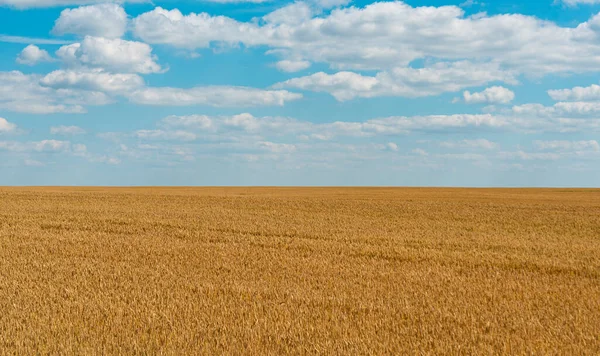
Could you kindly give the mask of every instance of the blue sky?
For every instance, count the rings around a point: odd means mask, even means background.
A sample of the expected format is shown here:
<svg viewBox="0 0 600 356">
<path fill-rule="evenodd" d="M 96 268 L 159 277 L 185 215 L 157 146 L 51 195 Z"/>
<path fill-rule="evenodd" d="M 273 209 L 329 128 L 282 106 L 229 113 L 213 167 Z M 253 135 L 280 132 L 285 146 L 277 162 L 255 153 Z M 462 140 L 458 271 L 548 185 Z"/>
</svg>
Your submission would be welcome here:
<svg viewBox="0 0 600 356">
<path fill-rule="evenodd" d="M 382 2 L 335 0 L 278 1 L 274 0 L 219 0 L 102 2 L 94 0 L 0 0 L 0 185 L 406 185 L 429 186 L 597 186 L 600 181 L 600 0 L 486 1 L 430 1 Z"/>
</svg>

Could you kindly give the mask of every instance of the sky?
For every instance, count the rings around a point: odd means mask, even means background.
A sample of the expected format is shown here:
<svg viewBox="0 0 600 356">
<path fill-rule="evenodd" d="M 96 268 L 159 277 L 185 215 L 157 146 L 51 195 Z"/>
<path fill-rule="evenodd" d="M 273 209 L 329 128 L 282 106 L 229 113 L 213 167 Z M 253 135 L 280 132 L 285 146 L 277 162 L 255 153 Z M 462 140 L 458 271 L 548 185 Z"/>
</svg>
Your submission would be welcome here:
<svg viewBox="0 0 600 356">
<path fill-rule="evenodd" d="M 106 2 L 94 0 L 0 0 L 0 185 L 153 185 L 450 186 L 599 187 L 600 175 L 600 0 L 481 1 L 477 0 L 368 1 L 358 0 L 171 0 Z"/>
</svg>

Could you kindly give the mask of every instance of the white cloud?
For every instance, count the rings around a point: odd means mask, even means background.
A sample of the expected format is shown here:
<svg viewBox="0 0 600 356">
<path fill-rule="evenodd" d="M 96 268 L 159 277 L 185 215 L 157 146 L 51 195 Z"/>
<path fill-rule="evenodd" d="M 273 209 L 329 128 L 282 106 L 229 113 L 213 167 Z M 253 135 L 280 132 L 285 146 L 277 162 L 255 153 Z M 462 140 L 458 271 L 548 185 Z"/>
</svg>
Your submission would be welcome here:
<svg viewBox="0 0 600 356">
<path fill-rule="evenodd" d="M 189 132 L 179 130 L 175 131 L 155 130 L 139 130 L 134 133 L 134 136 L 141 139 L 154 140 L 166 140 L 189 141 L 193 141 L 198 137 L 194 134 Z"/>
<path fill-rule="evenodd" d="M 181 127 L 189 129 L 209 130 L 213 128 L 213 120 L 209 116 L 203 115 L 191 115 L 189 116 L 171 116 L 167 117 L 162 120 L 161 124 L 167 127 Z"/>
<path fill-rule="evenodd" d="M 82 71 L 72 70 L 58 70 L 50 73 L 43 77 L 39 82 L 44 86 L 58 89 L 63 88 L 72 88 L 113 93 L 126 93 L 142 87 L 145 85 L 143 78 L 136 74 L 116 74 L 104 72 L 101 70 L 86 70 Z"/>
<path fill-rule="evenodd" d="M 295 72 L 303 70 L 309 68 L 311 64 L 307 61 L 306 61 L 283 60 L 276 63 L 276 67 L 280 70 L 286 72 Z"/>
<path fill-rule="evenodd" d="M 121 72 L 152 73 L 157 73 L 163 71 L 160 65 L 156 62 L 156 58 L 152 53 L 152 48 L 148 45 L 144 43 L 124 40 L 120 39 L 112 39 L 86 36 L 82 42 L 64 46 L 60 48 L 56 53 L 65 63 L 74 66 L 86 66 L 100 68 L 110 71 Z"/>
<path fill-rule="evenodd" d="M 548 93 L 552 99 L 557 100 L 568 101 L 591 101 L 600 100 L 600 86 L 594 84 L 587 87 L 575 87 L 571 89 L 549 90 Z"/>
<path fill-rule="evenodd" d="M 77 126 L 54 126 L 56 127 L 51 127 L 50 132 L 53 135 L 66 135 L 64 136 L 79 135 L 84 134 L 87 132 L 85 130 Z"/>
<path fill-rule="evenodd" d="M 424 150 L 420 148 L 419 148 L 411 150 L 413 153 L 419 156 L 427 156 L 430 154 Z"/>
<path fill-rule="evenodd" d="M 600 0 L 554 0 L 557 2 L 559 1 L 568 6 L 576 6 L 581 4 L 582 5 L 591 5 L 600 4 Z"/>
<path fill-rule="evenodd" d="M 531 160 L 554 161 L 564 158 L 563 155 L 557 153 L 535 152 L 527 152 L 520 150 L 519 151 L 509 152 L 500 152 L 498 155 L 499 158 L 504 159 L 517 159 L 529 161 Z"/>
<path fill-rule="evenodd" d="M 92 162 L 111 164 L 119 164 L 120 160 L 117 158 L 101 155 L 96 155 L 89 152 L 84 144 L 73 144 L 69 141 L 53 140 L 42 140 L 40 141 L 19 142 L 15 141 L 0 141 L 0 151 L 4 150 L 9 152 L 24 153 L 29 155 L 44 154 L 65 154 L 77 157 L 80 157 Z M 25 164 L 31 166 L 42 166 L 46 164 L 30 157 L 25 160 Z"/>
<path fill-rule="evenodd" d="M 514 70 L 518 73 L 532 75 L 565 72 L 591 72 L 600 70 L 599 19 L 592 19 L 575 27 L 561 27 L 554 23 L 519 14 L 465 17 L 464 11 L 459 6 L 413 7 L 400 1 L 394 2 L 375 2 L 364 7 L 350 7 L 335 9 L 326 15 L 318 14 L 300 22 L 294 16 L 278 16 L 278 21 L 269 21 L 269 14 L 261 21 L 241 22 L 225 16 L 212 16 L 205 13 L 184 15 L 178 10 L 154 9 L 135 18 L 132 24 L 134 34 L 148 43 L 167 44 L 186 49 L 206 48 L 214 44 L 266 46 L 286 54 L 288 59 L 299 58 L 312 62 L 328 63 L 334 69 L 388 70 L 406 67 L 415 60 L 431 58 L 444 61 L 494 62 L 500 69 Z M 285 9 L 277 9 L 280 15 Z"/>
<path fill-rule="evenodd" d="M 296 151 L 297 147 L 293 144 L 280 143 L 276 143 L 265 141 L 263 141 L 258 143 L 258 147 L 273 153 L 291 153 Z"/>
<path fill-rule="evenodd" d="M 32 66 L 40 62 L 45 62 L 52 61 L 52 59 L 48 52 L 39 48 L 36 45 L 30 44 L 21 51 L 17 58 L 17 63 L 22 64 L 28 65 Z"/>
<path fill-rule="evenodd" d="M 35 160 L 29 159 L 24 160 L 24 162 L 25 166 L 36 167 L 41 167 L 46 165 L 42 162 Z"/>
<path fill-rule="evenodd" d="M 512 107 L 512 113 L 519 115 L 528 115 L 540 117 L 574 117 L 594 115 L 600 112 L 600 102 L 559 102 L 550 107 L 539 104 L 525 104 Z"/>
<path fill-rule="evenodd" d="M 110 2 L 124 2 L 137 3 L 148 2 L 145 0 L 121 0 L 117 1 L 111 0 L 0 0 L 0 6 L 8 6 L 21 9 L 30 8 L 60 7 L 66 6 L 81 5 L 86 5 Z"/>
<path fill-rule="evenodd" d="M 454 149 L 455 148 L 477 149 L 492 150 L 497 148 L 498 146 L 496 143 L 485 139 L 476 139 L 472 140 L 466 139 L 459 141 L 449 141 L 441 142 L 440 145 L 441 147 Z"/>
<path fill-rule="evenodd" d="M 62 152 L 70 150 L 71 146 L 70 142 L 66 141 L 52 140 L 43 140 L 41 141 L 26 142 L 6 141 L 0 141 L 0 150 L 5 150 L 15 152 Z"/>
<path fill-rule="evenodd" d="M 133 102 L 140 104 L 174 106 L 205 105 L 219 107 L 282 106 L 288 101 L 296 100 L 302 98 L 301 94 L 293 93 L 283 90 L 265 90 L 254 88 L 226 86 L 206 86 L 187 89 L 164 87 L 146 88 L 135 91 L 129 95 L 129 99 Z"/>
<path fill-rule="evenodd" d="M 543 141 L 539 140 L 534 142 L 535 147 L 540 150 L 554 150 L 567 151 L 571 150 L 576 151 L 583 151 L 587 150 L 596 151 L 600 151 L 600 144 L 596 140 L 580 141 L 569 141 L 563 140 L 547 141 Z"/>
<path fill-rule="evenodd" d="M 75 89 L 59 89 L 51 88 L 40 85 L 41 76 L 32 74 L 30 75 L 24 74 L 18 71 L 0 72 L 0 108 L 7 110 L 18 112 L 38 114 L 61 113 L 85 113 L 84 106 L 93 105 L 105 105 L 113 101 L 105 94 L 101 92 Z"/>
<path fill-rule="evenodd" d="M 499 86 L 495 86 L 493 87 L 487 88 L 481 92 L 472 93 L 468 91 L 464 91 L 463 95 L 465 102 L 469 104 L 483 103 L 488 104 L 506 104 L 510 102 L 514 99 L 515 95 L 512 91 L 506 88 Z"/>
<path fill-rule="evenodd" d="M 7 133 L 11 133 L 16 131 L 17 127 L 15 124 L 11 123 L 7 120 L 1 117 L 0 118 L 0 134 Z"/>
<path fill-rule="evenodd" d="M 259 135 L 290 135 L 303 138 L 307 140 L 313 139 L 321 141 L 331 139 L 337 136 L 366 137 L 396 135 L 402 135 L 412 131 L 424 131 L 483 127 L 494 128 L 511 128 L 512 122 L 507 118 L 497 118 L 491 115 L 449 115 L 405 117 L 393 117 L 367 120 L 362 122 L 346 122 L 340 121 L 319 124 L 287 118 L 275 117 L 262 117 L 258 118 L 248 113 L 243 113 L 238 115 L 209 117 L 204 115 L 178 116 L 170 116 L 163 119 L 159 125 L 169 131 L 181 129 L 198 135 L 202 134 L 219 135 L 225 137 L 236 136 L 235 130 L 241 130 L 244 134 Z M 393 145 L 388 145 L 388 148 L 393 149 Z"/>
<path fill-rule="evenodd" d="M 387 148 L 392 151 L 398 151 L 399 149 L 397 144 L 392 142 L 390 142 L 386 144 Z"/>
<path fill-rule="evenodd" d="M 365 76 L 352 72 L 340 72 L 333 74 L 328 74 L 321 72 L 303 77 L 291 79 L 275 85 L 276 88 L 295 88 L 320 92 L 327 92 L 333 95 L 337 100 L 344 101 L 359 97 L 396 96 L 415 97 L 435 95 L 447 92 L 454 92 L 467 87 L 483 85 L 495 81 L 502 81 L 510 83 L 516 83 L 515 77 L 509 72 L 503 71 L 493 64 L 478 64 L 463 61 L 450 63 L 437 63 L 428 67 L 416 69 L 412 68 L 396 68 L 389 71 L 379 73 L 375 76 Z"/>
<path fill-rule="evenodd" d="M 120 5 L 112 3 L 106 3 L 70 9 L 66 9 L 61 12 L 60 17 L 56 20 L 54 28 L 52 32 L 58 35 L 71 34 L 82 36 L 91 36 L 111 38 L 121 38 L 125 32 L 127 24 L 127 15 L 124 10 Z"/>
</svg>

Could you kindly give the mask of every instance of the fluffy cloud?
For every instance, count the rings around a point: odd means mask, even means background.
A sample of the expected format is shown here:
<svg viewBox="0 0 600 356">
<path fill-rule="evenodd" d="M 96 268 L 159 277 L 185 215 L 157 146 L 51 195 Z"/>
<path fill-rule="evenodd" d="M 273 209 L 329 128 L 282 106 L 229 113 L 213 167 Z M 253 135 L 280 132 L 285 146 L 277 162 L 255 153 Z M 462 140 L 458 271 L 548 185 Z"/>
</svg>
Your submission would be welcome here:
<svg viewBox="0 0 600 356">
<path fill-rule="evenodd" d="M 517 115 L 527 115 L 539 117 L 563 117 L 563 118 L 584 116 L 595 115 L 600 112 L 600 103 L 596 102 L 559 102 L 551 106 L 545 106 L 541 104 L 526 104 L 512 107 L 512 112 Z"/>
<path fill-rule="evenodd" d="M 116 4 L 107 3 L 81 7 L 73 9 L 66 9 L 61 12 L 60 17 L 56 20 L 53 32 L 58 35 L 71 34 L 82 36 L 91 36 L 111 38 L 120 38 L 125 32 L 127 24 L 127 15 L 122 7 Z"/>
<path fill-rule="evenodd" d="M 220 86 L 206 86 L 187 89 L 164 87 L 158 87 L 154 88 L 150 87 L 135 91 L 129 95 L 129 99 L 133 102 L 140 104 L 174 106 L 205 105 L 219 107 L 233 106 L 238 107 L 263 106 L 283 106 L 285 102 L 300 99 L 303 95 L 281 90 L 266 90 L 244 87 Z"/>
<path fill-rule="evenodd" d="M 58 70 L 50 73 L 43 77 L 39 82 L 44 86 L 58 89 L 63 88 L 72 88 L 113 93 L 126 93 L 144 86 L 145 84 L 143 78 L 136 74 L 116 74 L 104 72 L 100 70 L 74 71 L 76 70 Z"/>
<path fill-rule="evenodd" d="M 534 75 L 562 72 L 589 72 L 600 70 L 600 46 L 595 18 L 574 28 L 561 26 L 535 17 L 516 14 L 508 15 L 465 17 L 462 8 L 455 6 L 427 7 L 414 7 L 399 1 L 374 3 L 363 7 L 350 7 L 335 9 L 324 16 L 314 15 L 309 19 L 300 22 L 292 16 L 278 16 L 276 22 L 267 15 L 263 21 L 243 22 L 224 16 L 212 16 L 205 13 L 184 15 L 178 10 L 155 9 L 133 19 L 133 33 L 148 43 L 167 44 L 186 49 L 205 48 L 216 42 L 254 46 L 265 46 L 279 50 L 293 58 L 302 58 L 307 61 L 328 63 L 332 68 L 344 69 L 383 70 L 408 66 L 413 60 L 431 58 L 450 61 L 467 59 L 472 62 L 494 62 L 501 68 Z M 280 15 L 285 9 L 277 9 Z"/>
<path fill-rule="evenodd" d="M 303 70 L 309 68 L 311 64 L 307 61 L 282 60 L 276 63 L 276 67 L 280 70 L 286 72 L 295 72 Z"/>
<path fill-rule="evenodd" d="M 582 5 L 589 5 L 600 4 L 600 0 L 557 0 L 555 1 L 559 1 L 568 6 L 576 6 L 581 4 Z"/>
<path fill-rule="evenodd" d="M 459 141 L 451 141 L 441 142 L 440 145 L 441 147 L 455 149 L 455 148 L 472 149 L 477 149 L 492 150 L 497 148 L 499 146 L 495 143 L 485 139 L 476 139 L 472 140 L 467 139 Z"/>
<path fill-rule="evenodd" d="M 452 92 L 460 90 L 466 87 L 482 85 L 495 81 L 502 81 L 516 84 L 516 80 L 512 73 L 500 70 L 495 64 L 476 64 L 464 61 L 451 63 L 437 63 L 428 67 L 416 69 L 412 68 L 396 68 L 386 72 L 380 72 L 375 77 L 365 76 L 352 72 L 339 72 L 335 74 L 328 74 L 321 72 L 309 76 L 291 79 L 275 85 L 276 89 L 284 87 L 330 93 L 338 100 L 342 101 L 360 97 L 395 96 L 415 97 L 432 95 L 436 95 L 445 92 Z"/>
<path fill-rule="evenodd" d="M 386 144 L 387 149 L 392 150 L 390 151 L 395 151 L 395 152 L 399 150 L 399 148 L 397 144 L 392 142 L 390 142 Z"/>
<path fill-rule="evenodd" d="M 157 73 L 163 71 L 160 65 L 158 64 L 150 46 L 144 43 L 119 39 L 111 39 L 86 36 L 82 42 L 69 45 L 63 46 L 56 52 L 57 56 L 63 60 L 66 64 L 73 66 L 83 66 L 99 68 L 116 72 Z"/>
<path fill-rule="evenodd" d="M 217 117 L 211 117 L 203 115 L 181 116 L 169 116 L 161 121 L 160 125 L 169 131 L 183 130 L 197 134 L 220 134 L 224 136 L 229 136 L 237 130 L 250 135 L 267 135 L 272 136 L 289 135 L 318 140 L 328 140 L 337 136 L 366 137 L 394 135 L 403 135 L 412 131 L 432 131 L 448 129 L 462 129 L 479 127 L 498 128 L 508 128 L 513 124 L 508 118 L 497 118 L 489 114 L 481 115 L 449 115 L 381 118 L 358 122 L 348 122 L 338 121 L 330 123 L 316 124 L 310 122 L 278 117 L 263 117 L 259 118 L 247 113 L 237 115 Z"/>
<path fill-rule="evenodd" d="M 198 137 L 194 134 L 189 132 L 183 131 L 178 130 L 178 131 L 150 130 L 139 130 L 134 133 L 134 136 L 141 139 L 154 140 L 165 140 L 188 141 L 193 141 Z"/>
<path fill-rule="evenodd" d="M 568 141 L 564 140 L 548 141 L 541 141 L 539 140 L 534 142 L 535 147 L 541 150 L 554 150 L 569 151 L 567 150 L 582 151 L 588 150 L 595 151 L 600 151 L 600 144 L 596 140 L 580 141 Z"/>
<path fill-rule="evenodd" d="M 59 89 L 51 88 L 40 85 L 41 76 L 24 74 L 18 71 L 0 72 L 0 108 L 7 110 L 18 112 L 38 114 L 61 113 L 85 113 L 84 106 L 93 105 L 105 105 L 113 101 L 107 95 L 101 92 L 75 89 Z"/>
<path fill-rule="evenodd" d="M 309 21 L 314 14 L 315 13 L 311 7 L 306 3 L 298 1 L 284 7 L 278 9 L 270 13 L 263 17 L 263 20 L 270 24 L 285 24 L 300 25 L 304 22 Z"/>
<path fill-rule="evenodd" d="M 71 149 L 71 143 L 67 141 L 51 140 L 43 140 L 41 141 L 26 142 L 6 141 L 0 141 L 0 150 L 5 150 L 15 152 L 62 152 L 67 151 Z"/>
<path fill-rule="evenodd" d="M 1 117 L 0 118 L 0 134 L 5 133 L 11 133 L 16 131 L 17 127 L 15 124 L 9 122 L 5 119 Z"/>
<path fill-rule="evenodd" d="M 179 127 L 189 129 L 209 130 L 213 128 L 213 120 L 209 116 L 203 115 L 192 115 L 188 116 L 169 116 L 162 120 L 161 125 L 168 127 Z"/>
<path fill-rule="evenodd" d="M 534 160 L 549 161 L 555 161 L 565 157 L 562 155 L 557 153 L 537 152 L 527 152 L 520 150 L 519 151 L 509 152 L 501 152 L 497 155 L 501 159 L 516 159 L 528 161 Z"/>
<path fill-rule="evenodd" d="M 576 87 L 571 89 L 549 90 L 548 93 L 552 99 L 557 100 L 568 101 L 589 101 L 600 100 L 600 86 L 594 84 L 587 87 Z"/>
<path fill-rule="evenodd" d="M 510 102 L 514 99 L 515 95 L 512 91 L 506 88 L 499 86 L 495 86 L 486 89 L 481 92 L 473 93 L 466 91 L 462 94 L 466 103 L 471 104 L 481 103 L 494 104 L 506 104 Z"/>
<path fill-rule="evenodd" d="M 297 147 L 293 144 L 280 143 L 276 143 L 265 141 L 263 141 L 258 143 L 258 147 L 264 150 L 274 153 L 291 153 L 296 151 Z"/>
<path fill-rule="evenodd" d="M 50 132 L 53 135 L 63 135 L 68 136 L 85 134 L 86 132 L 85 130 L 77 126 L 58 126 L 54 127 L 51 127 Z"/>
<path fill-rule="evenodd" d="M 181 129 L 190 130 L 196 132 L 223 133 L 239 132 L 240 131 L 252 134 L 262 134 L 279 135 L 290 134 L 294 135 L 310 131 L 313 126 L 311 123 L 307 122 L 298 121 L 294 119 L 281 117 L 262 117 L 258 118 L 248 113 L 242 113 L 237 115 L 211 117 L 204 115 L 174 116 L 169 116 L 160 121 L 159 126 L 169 129 Z"/>
<path fill-rule="evenodd" d="M 475 115 L 467 114 L 416 116 L 401 116 L 372 119 L 354 122 L 339 121 L 319 124 L 282 117 L 256 117 L 247 113 L 230 116 L 209 116 L 203 115 L 169 116 L 160 121 L 161 131 L 168 132 L 182 131 L 194 134 L 196 138 L 237 140 L 241 137 L 295 137 L 300 140 L 331 141 L 339 137 L 369 138 L 405 135 L 414 132 L 444 132 L 505 131 L 526 133 L 541 132 L 600 132 L 600 120 L 555 118 L 542 118 L 525 115 L 499 115 L 485 114 Z M 484 139 L 467 139 L 459 141 L 448 141 L 440 143 L 441 147 L 455 149 L 472 149 L 493 150 L 499 147 L 497 143 Z M 389 150 L 395 150 L 391 145 Z"/>
<path fill-rule="evenodd" d="M 21 51 L 17 58 L 17 62 L 20 64 L 30 65 L 34 65 L 40 62 L 52 61 L 52 59 L 48 52 L 39 48 L 36 45 L 30 44 Z"/>
</svg>

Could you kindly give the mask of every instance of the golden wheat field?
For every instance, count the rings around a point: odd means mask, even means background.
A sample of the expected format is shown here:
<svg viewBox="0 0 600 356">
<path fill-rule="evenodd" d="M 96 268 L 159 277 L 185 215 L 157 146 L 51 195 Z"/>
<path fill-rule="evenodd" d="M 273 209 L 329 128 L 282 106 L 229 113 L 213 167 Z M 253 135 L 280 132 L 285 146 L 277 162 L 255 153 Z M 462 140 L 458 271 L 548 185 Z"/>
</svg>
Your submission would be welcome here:
<svg viewBox="0 0 600 356">
<path fill-rule="evenodd" d="M 600 354 L 600 190 L 360 188 L 0 188 L 0 349 L 2 354 L 401 354 Z"/>
</svg>

